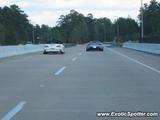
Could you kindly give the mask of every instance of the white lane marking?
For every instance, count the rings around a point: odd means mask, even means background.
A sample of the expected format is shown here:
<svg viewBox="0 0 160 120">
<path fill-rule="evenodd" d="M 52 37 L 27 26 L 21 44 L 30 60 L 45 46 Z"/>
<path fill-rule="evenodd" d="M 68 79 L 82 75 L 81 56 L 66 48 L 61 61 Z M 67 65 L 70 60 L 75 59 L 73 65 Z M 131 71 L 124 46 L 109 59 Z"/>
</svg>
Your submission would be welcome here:
<svg viewBox="0 0 160 120">
<path fill-rule="evenodd" d="M 26 103 L 26 101 L 24 101 L 20 102 L 19 104 L 17 104 L 15 108 L 14 108 L 4 116 L 1 120 L 11 120 L 17 113 L 21 111 Z"/>
<path fill-rule="evenodd" d="M 74 61 L 78 60 L 77 59 L 77 57 L 75 57 L 71 60 Z"/>
<path fill-rule="evenodd" d="M 61 74 L 66 68 L 66 66 L 63 67 L 56 72 L 55 75 L 57 76 Z"/>
<path fill-rule="evenodd" d="M 126 58 L 132 61 L 145 67 L 151 70 L 160 74 L 160 70 L 157 69 L 143 63 L 135 59 L 121 53 L 117 51 L 113 50 L 109 48 L 107 49 L 113 52 Z"/>
</svg>

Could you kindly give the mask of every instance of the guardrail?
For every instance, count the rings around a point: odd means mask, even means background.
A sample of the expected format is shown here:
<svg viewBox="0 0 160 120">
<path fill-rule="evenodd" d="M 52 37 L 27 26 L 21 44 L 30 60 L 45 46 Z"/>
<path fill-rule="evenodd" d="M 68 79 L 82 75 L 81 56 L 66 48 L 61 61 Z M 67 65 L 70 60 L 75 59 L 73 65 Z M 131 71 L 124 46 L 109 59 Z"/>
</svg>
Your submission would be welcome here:
<svg viewBox="0 0 160 120">
<path fill-rule="evenodd" d="M 41 51 L 43 50 L 43 45 L 42 44 L 40 45 L 34 45 L 30 44 L 32 45 L 24 45 L 10 46 L 0 46 L 0 58 L 12 56 L 17 55 L 29 53 Z"/>
<path fill-rule="evenodd" d="M 126 42 L 128 43 L 123 43 L 123 46 L 122 47 L 136 50 L 149 53 L 156 54 L 160 55 L 160 44 L 156 44 L 144 43 L 130 43 Z"/>
</svg>

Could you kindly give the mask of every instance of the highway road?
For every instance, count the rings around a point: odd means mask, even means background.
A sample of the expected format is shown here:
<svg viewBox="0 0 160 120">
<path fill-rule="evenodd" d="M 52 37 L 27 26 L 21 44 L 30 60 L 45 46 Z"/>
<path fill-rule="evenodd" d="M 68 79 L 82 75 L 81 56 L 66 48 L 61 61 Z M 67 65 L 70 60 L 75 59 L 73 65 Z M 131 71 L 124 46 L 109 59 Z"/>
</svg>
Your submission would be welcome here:
<svg viewBox="0 0 160 120">
<path fill-rule="evenodd" d="M 145 53 L 121 48 L 105 48 L 104 52 L 85 52 L 85 45 L 79 45 L 71 48 L 66 48 L 66 54 L 62 55 L 55 54 L 51 55 L 43 55 L 42 52 L 18 56 L 0 59 L 0 120 L 105 120 L 159 120 L 160 118 L 157 113 L 160 113 L 160 56 Z M 99 117 L 97 112 L 106 112 L 105 114 L 112 112 L 135 112 L 134 115 L 138 116 L 138 112 L 151 112 L 144 114 L 155 116 L 153 117 L 146 117 L 146 115 L 139 117 L 125 117 L 125 115 L 118 117 L 114 116 L 110 117 Z"/>
</svg>

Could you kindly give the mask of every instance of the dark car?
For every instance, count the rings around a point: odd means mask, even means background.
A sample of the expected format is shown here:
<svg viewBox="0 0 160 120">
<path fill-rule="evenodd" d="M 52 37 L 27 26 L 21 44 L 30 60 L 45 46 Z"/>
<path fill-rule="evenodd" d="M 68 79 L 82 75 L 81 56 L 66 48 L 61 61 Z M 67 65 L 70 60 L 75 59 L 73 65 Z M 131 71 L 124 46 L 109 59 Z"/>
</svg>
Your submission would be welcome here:
<svg viewBox="0 0 160 120">
<path fill-rule="evenodd" d="M 102 43 L 98 41 L 92 41 L 88 43 L 86 47 L 86 51 L 96 50 L 97 51 L 103 51 L 104 47 L 103 49 L 103 43 Z"/>
</svg>

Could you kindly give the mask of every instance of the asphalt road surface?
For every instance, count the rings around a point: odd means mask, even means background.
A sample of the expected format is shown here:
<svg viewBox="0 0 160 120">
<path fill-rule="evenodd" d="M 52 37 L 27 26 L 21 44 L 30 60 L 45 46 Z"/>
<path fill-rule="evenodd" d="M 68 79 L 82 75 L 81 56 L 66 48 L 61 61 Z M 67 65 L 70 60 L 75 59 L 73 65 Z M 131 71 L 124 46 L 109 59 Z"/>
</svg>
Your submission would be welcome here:
<svg viewBox="0 0 160 120">
<path fill-rule="evenodd" d="M 160 120 L 159 112 L 160 114 L 160 56 L 145 53 L 121 48 L 105 48 L 104 52 L 85 52 L 85 45 L 80 45 L 66 49 L 66 54 L 62 55 L 55 54 L 51 55 L 43 55 L 41 52 L 37 53 L 0 59 L 0 120 L 111 120 Z M 145 112 L 144 116 L 138 117 L 139 116 L 138 112 Z M 125 112 L 119 116 L 114 113 L 113 112 Z M 103 113 L 106 117 L 100 117 L 102 114 L 96 112 L 107 112 Z M 130 118 L 129 115 L 138 116 Z M 106 114 L 111 115 L 112 112 L 112 117 Z M 131 115 L 127 112 L 133 113 Z M 151 116 L 153 117 L 146 117 Z"/>
</svg>

